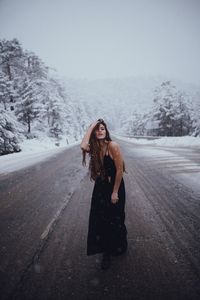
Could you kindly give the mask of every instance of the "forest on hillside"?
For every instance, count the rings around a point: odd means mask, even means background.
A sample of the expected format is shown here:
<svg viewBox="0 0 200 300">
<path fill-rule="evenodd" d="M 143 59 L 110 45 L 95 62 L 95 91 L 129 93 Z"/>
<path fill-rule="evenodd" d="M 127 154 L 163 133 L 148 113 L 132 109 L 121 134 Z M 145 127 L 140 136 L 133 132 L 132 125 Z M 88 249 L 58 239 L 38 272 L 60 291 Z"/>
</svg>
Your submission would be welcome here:
<svg viewBox="0 0 200 300">
<path fill-rule="evenodd" d="M 80 140 L 89 123 L 100 116 L 106 119 L 113 130 L 121 134 L 132 136 L 139 135 L 170 136 L 182 136 L 187 135 L 200 136 L 200 92 L 190 95 L 183 90 L 176 87 L 176 85 L 169 80 L 162 81 L 156 86 L 152 87 L 152 95 L 147 94 L 146 98 L 150 98 L 151 105 L 139 110 L 135 108 L 138 106 L 137 100 L 132 99 L 132 89 L 128 88 L 124 88 L 124 83 L 118 83 L 119 93 L 116 88 L 111 88 L 111 92 L 93 90 L 92 92 L 84 86 L 80 87 L 83 83 L 78 81 L 70 88 L 68 83 L 52 75 L 51 71 L 37 55 L 30 51 L 24 49 L 17 39 L 8 40 L 2 39 L 0 42 L 0 155 L 20 151 L 20 143 L 25 139 L 36 139 L 45 136 L 55 140 L 55 144 L 59 145 L 59 141 L 64 139 L 67 144 Z M 139 92 L 136 97 L 139 99 Z M 140 103 L 144 102 L 143 98 Z M 119 96 L 121 90 L 121 96 Z"/>
</svg>

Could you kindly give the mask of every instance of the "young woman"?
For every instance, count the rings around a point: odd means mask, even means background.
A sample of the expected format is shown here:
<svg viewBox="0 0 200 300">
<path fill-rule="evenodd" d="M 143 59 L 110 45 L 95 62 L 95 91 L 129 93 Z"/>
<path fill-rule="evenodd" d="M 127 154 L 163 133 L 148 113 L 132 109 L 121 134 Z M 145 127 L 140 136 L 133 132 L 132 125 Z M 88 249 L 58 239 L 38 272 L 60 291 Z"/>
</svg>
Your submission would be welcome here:
<svg viewBox="0 0 200 300">
<path fill-rule="evenodd" d="M 101 118 L 99 120 L 91 124 L 84 137 L 81 143 L 81 147 L 83 154 L 83 165 L 86 165 L 86 153 L 89 153 L 90 158 L 89 167 L 91 179 L 95 181 L 91 203 L 87 243 L 87 255 L 92 255 L 98 253 L 103 253 L 103 257 L 101 265 L 102 269 L 106 269 L 109 268 L 111 262 L 110 257 L 112 255 L 119 255 L 125 252 L 127 248 L 127 231 L 124 223 L 125 219 L 125 187 L 123 177 L 123 173 L 125 170 L 123 158 L 118 144 L 110 139 L 110 135 L 105 122 Z"/>
</svg>

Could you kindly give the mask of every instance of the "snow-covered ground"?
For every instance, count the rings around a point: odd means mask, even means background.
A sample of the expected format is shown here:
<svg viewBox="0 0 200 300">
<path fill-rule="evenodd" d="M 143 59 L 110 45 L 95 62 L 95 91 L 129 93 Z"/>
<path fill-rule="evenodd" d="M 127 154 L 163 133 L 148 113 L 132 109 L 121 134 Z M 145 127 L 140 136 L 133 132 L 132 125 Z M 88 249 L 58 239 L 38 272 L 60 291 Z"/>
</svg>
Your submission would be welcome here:
<svg viewBox="0 0 200 300">
<path fill-rule="evenodd" d="M 164 166 L 169 170 L 171 175 L 185 186 L 189 187 L 189 188 L 200 195 L 200 164 L 194 161 L 195 158 L 199 159 L 200 155 L 199 156 L 198 150 L 200 152 L 200 137 L 192 137 L 188 136 L 184 137 L 165 137 L 158 139 L 153 140 L 130 138 L 120 136 L 119 138 L 123 140 L 142 145 L 146 146 L 148 147 L 133 148 L 134 155 L 148 159 L 158 167 L 162 167 Z M 194 159 L 190 158 L 186 155 L 188 151 L 193 158 Z M 191 151 L 187 150 L 191 147 Z M 196 149 L 198 151 L 193 151 Z"/>
<path fill-rule="evenodd" d="M 138 144 L 153 145 L 171 147 L 191 147 L 195 146 L 200 147 L 200 137 L 185 136 L 183 137 L 163 137 L 150 140 L 149 140 L 145 138 L 138 138 L 140 139 L 135 138 L 131 138 L 127 137 L 117 136 L 117 134 L 114 134 L 114 136 L 118 137 L 123 140 Z"/>
<path fill-rule="evenodd" d="M 33 165 L 59 153 L 63 151 L 68 148 L 72 147 L 77 144 L 79 144 L 79 142 L 78 142 L 68 145 L 65 143 L 60 142 L 60 146 L 56 146 L 54 142 L 47 138 L 46 139 L 40 140 L 33 139 L 24 141 L 22 144 L 20 144 L 22 151 L 18 153 L 16 153 L 0 156 L 0 174 L 4 174 L 15 171 Z"/>
</svg>

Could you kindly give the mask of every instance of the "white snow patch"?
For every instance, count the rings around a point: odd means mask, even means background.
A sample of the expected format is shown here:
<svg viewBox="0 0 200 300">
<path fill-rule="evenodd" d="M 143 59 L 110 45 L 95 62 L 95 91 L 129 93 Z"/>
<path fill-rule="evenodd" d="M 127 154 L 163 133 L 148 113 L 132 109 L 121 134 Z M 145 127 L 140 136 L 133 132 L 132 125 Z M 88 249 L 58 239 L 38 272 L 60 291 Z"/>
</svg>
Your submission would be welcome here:
<svg viewBox="0 0 200 300">
<path fill-rule="evenodd" d="M 199 186 L 200 180 L 200 171 L 195 173 L 194 172 L 190 174 L 191 173 L 182 173 L 174 176 L 181 182 L 181 183 L 185 185 L 190 187 L 194 192 L 199 194 L 200 197 L 200 184 Z"/>
<path fill-rule="evenodd" d="M 181 146 L 182 147 L 191 147 L 195 146 L 200 147 L 200 137 L 185 136 L 181 137 L 166 137 L 156 138 L 152 140 L 148 140 L 148 138 L 138 138 L 140 139 L 135 138 L 118 136 L 115 134 L 113 134 L 117 137 L 122 140 L 131 142 L 137 144 L 144 144 L 162 146 L 177 147 Z"/>
<path fill-rule="evenodd" d="M 180 182 L 184 185 L 192 189 L 195 193 L 200 194 L 200 164 L 196 163 L 184 156 L 184 154 L 172 153 L 169 148 L 180 148 L 182 151 L 183 147 L 189 148 L 193 149 L 196 148 L 200 149 L 200 138 L 198 137 L 184 136 L 186 137 L 163 137 L 159 139 L 152 140 L 131 138 L 123 137 L 115 135 L 117 137 L 122 140 L 130 142 L 136 144 L 145 145 L 148 147 L 133 147 L 132 151 L 139 157 L 145 157 L 160 165 L 164 163 L 171 171 L 173 176 Z M 159 146 L 163 146 L 163 149 L 160 149 Z"/>
<path fill-rule="evenodd" d="M 60 146 L 56 146 L 54 141 L 48 138 L 45 139 L 41 140 L 39 140 L 33 139 L 24 141 L 24 142 L 20 144 L 22 151 L 18 153 L 14 153 L 6 155 L 0 156 L 0 174 L 4 174 L 19 170 L 26 167 L 33 165 L 37 163 L 45 160 L 52 156 L 57 154 L 63 151 L 68 148 L 72 147 L 75 145 L 79 144 L 81 142 L 72 143 L 74 144 L 67 145 L 66 142 L 60 142 Z"/>
</svg>

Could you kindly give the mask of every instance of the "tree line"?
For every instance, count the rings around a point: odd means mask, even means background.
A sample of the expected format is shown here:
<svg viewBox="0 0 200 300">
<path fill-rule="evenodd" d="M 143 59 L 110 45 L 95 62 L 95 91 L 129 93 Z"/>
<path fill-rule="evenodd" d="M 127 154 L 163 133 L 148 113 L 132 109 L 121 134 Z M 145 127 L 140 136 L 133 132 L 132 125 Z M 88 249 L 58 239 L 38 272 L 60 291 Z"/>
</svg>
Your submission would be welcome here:
<svg viewBox="0 0 200 300">
<path fill-rule="evenodd" d="M 72 140 L 78 140 L 82 132 L 84 125 L 80 126 L 80 113 L 82 108 L 71 101 L 70 97 L 67 93 L 64 85 L 57 79 L 50 75 L 49 69 L 39 57 L 32 52 L 23 49 L 21 45 L 17 39 L 7 40 L 0 40 L 0 154 L 6 154 L 11 152 L 20 151 L 20 142 L 25 138 L 32 138 L 36 137 L 37 133 L 42 132 L 46 135 L 53 138 L 58 142 L 64 135 L 68 144 Z"/>
<path fill-rule="evenodd" d="M 121 133 L 130 135 L 181 136 L 187 135 L 200 136 L 200 104 L 199 97 L 196 101 L 178 89 L 169 81 L 164 81 L 154 90 L 153 104 L 151 109 L 143 113 L 131 112 L 134 106 L 130 103 L 125 107 L 119 103 L 118 107 L 112 106 L 112 111 L 109 103 L 105 106 L 100 106 L 94 101 L 93 105 L 75 91 L 70 95 L 69 89 L 57 78 L 51 75 L 50 70 L 38 56 L 34 53 L 23 49 L 20 43 L 17 39 L 8 40 L 2 39 L 0 42 L 0 155 L 18 151 L 20 151 L 20 143 L 25 138 L 37 138 L 41 134 L 53 138 L 57 145 L 64 138 L 67 144 L 80 139 L 88 125 L 94 118 L 94 116 L 101 116 L 106 119 L 111 120 L 111 112 L 121 129 Z"/>
<path fill-rule="evenodd" d="M 122 123 L 122 130 L 127 134 L 131 136 L 141 135 L 154 136 L 184 136 L 189 135 L 196 136 L 200 136 L 200 97 L 193 102 L 194 99 L 190 98 L 185 92 L 178 90 L 175 85 L 173 85 L 171 81 L 164 81 L 155 89 L 152 108 L 149 111 L 142 114 L 140 113 L 134 112 L 126 119 Z"/>
</svg>

